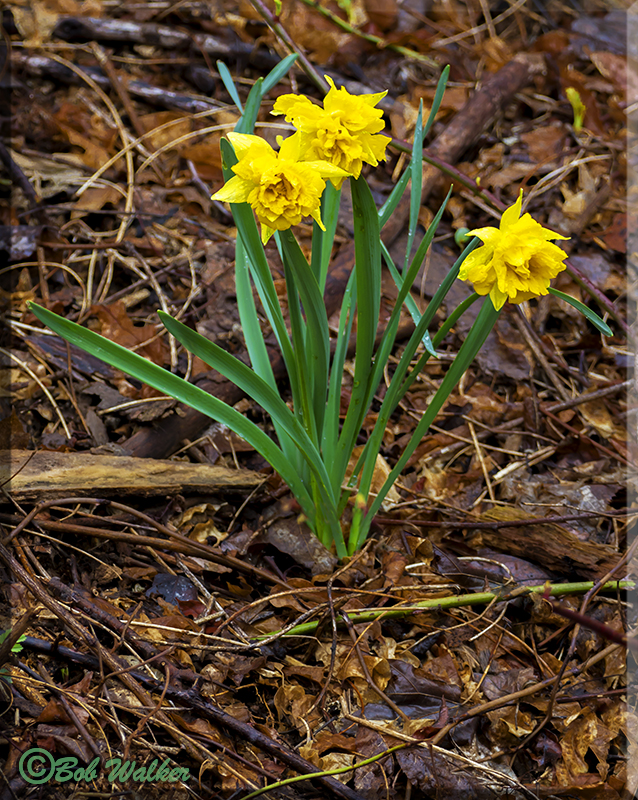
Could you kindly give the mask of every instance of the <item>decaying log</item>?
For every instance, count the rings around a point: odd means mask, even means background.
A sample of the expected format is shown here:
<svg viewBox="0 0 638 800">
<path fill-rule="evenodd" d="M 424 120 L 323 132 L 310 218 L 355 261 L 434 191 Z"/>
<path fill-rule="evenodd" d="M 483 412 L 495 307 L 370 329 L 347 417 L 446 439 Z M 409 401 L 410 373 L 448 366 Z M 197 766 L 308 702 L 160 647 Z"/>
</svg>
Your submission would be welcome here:
<svg viewBox="0 0 638 800">
<path fill-rule="evenodd" d="M 175 92 L 135 79 L 127 81 L 127 91 L 135 98 L 160 107 L 179 110 L 189 113 L 199 113 L 227 107 L 218 101 L 199 95 L 188 95 Z M 32 75 L 66 83 L 75 84 L 82 82 L 77 74 L 62 64 L 45 56 L 17 52 L 12 55 L 12 62 L 14 69 L 21 69 Z M 108 89 L 111 85 L 109 79 L 99 67 L 80 66 L 80 70 L 85 73 L 102 88 Z"/>
<path fill-rule="evenodd" d="M 501 552 L 523 557 L 534 561 L 547 569 L 562 575 L 575 573 L 589 580 L 600 578 L 617 564 L 622 556 L 613 547 L 600 543 L 581 540 L 564 525 L 544 522 L 540 519 L 538 524 L 526 526 L 524 531 L 518 527 L 499 527 L 492 530 L 481 530 L 480 535 L 484 544 Z M 484 512 L 482 519 L 500 522 L 524 518 L 528 515 L 525 511 L 511 507 L 497 507 Z"/>
<path fill-rule="evenodd" d="M 87 41 L 106 42 L 129 42 L 139 44 L 152 45 L 170 50 L 189 50 L 205 52 L 218 58 L 236 59 L 241 58 L 258 67 L 268 70 L 276 66 L 281 59 L 278 55 L 263 48 L 259 49 L 252 44 L 243 42 L 237 38 L 230 42 L 220 37 L 205 33 L 194 33 L 171 26 L 148 22 L 88 17 L 65 17 L 60 19 L 54 31 L 54 36 L 69 42 Z"/>
<path fill-rule="evenodd" d="M 18 501 L 33 499 L 44 500 L 69 496 L 163 496 L 190 492 L 207 493 L 251 490 L 264 479 L 256 473 L 246 470 L 231 470 L 224 467 L 202 464 L 193 464 L 164 460 L 149 461 L 125 456 L 96 455 L 86 452 L 66 452 L 5 450 L 0 452 L 0 483 Z"/>
</svg>

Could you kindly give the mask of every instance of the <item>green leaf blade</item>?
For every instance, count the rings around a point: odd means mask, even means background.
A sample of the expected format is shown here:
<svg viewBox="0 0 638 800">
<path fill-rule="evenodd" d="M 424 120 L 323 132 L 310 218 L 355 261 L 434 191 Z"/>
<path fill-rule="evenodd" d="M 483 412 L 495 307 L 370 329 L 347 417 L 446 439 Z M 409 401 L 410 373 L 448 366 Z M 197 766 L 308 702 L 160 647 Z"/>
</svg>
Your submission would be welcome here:
<svg viewBox="0 0 638 800">
<path fill-rule="evenodd" d="M 609 326 L 594 312 L 581 302 L 567 294 L 549 286 L 549 293 L 564 301 L 582 313 L 600 332 L 609 337 L 613 336 L 613 332 Z"/>
<path fill-rule="evenodd" d="M 139 380 L 212 418 L 225 424 L 255 448 L 281 476 L 296 496 L 309 519 L 314 519 L 314 508 L 309 492 L 280 449 L 264 431 L 227 404 L 165 369 L 94 332 L 61 317 L 32 302 L 29 308 L 39 320 L 64 339 Z"/>
</svg>

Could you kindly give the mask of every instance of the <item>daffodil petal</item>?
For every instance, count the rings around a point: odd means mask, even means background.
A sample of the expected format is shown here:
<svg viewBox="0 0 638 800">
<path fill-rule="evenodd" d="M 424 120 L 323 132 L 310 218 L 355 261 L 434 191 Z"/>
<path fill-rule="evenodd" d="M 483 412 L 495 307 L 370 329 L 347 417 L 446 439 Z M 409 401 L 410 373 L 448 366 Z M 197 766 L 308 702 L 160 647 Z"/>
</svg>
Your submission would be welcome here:
<svg viewBox="0 0 638 800">
<path fill-rule="evenodd" d="M 500 226 L 500 230 L 504 232 L 509 227 L 518 221 L 520 216 L 522 207 L 523 191 L 521 190 L 518 198 L 514 205 L 504 211 L 501 218 Z"/>
<path fill-rule="evenodd" d="M 252 184 L 240 177 L 235 175 L 219 190 L 210 199 L 223 202 L 238 203 L 247 202 L 251 191 L 253 187 Z"/>
<path fill-rule="evenodd" d="M 274 155 L 274 151 L 264 139 L 258 136 L 250 134 L 245 134 L 230 132 L 225 135 L 231 143 L 238 159 L 242 159 L 249 150 L 256 154 L 258 153 L 265 154 L 269 153 Z"/>
<path fill-rule="evenodd" d="M 324 178 L 342 178 L 349 177 L 350 173 L 326 161 L 306 161 L 308 162 L 303 162 L 313 169 Z"/>
<path fill-rule="evenodd" d="M 311 212 L 312 219 L 313 218 L 317 223 L 323 232 L 324 231 L 327 230 L 326 229 L 321 219 L 320 213 L 320 209 L 316 209 Z"/>
<path fill-rule="evenodd" d="M 491 291 L 489 295 L 493 305 L 496 310 L 500 310 L 508 298 L 507 294 L 500 291 L 497 286 L 494 286 Z"/>
</svg>

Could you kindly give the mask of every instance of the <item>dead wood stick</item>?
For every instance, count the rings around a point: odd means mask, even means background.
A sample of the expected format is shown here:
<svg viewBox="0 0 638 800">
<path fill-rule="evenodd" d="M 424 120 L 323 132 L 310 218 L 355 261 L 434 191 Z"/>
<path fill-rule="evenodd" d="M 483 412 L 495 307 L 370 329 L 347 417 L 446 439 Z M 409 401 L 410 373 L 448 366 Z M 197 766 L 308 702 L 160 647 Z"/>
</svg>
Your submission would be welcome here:
<svg viewBox="0 0 638 800">
<path fill-rule="evenodd" d="M 500 111 L 515 94 L 528 84 L 541 68 L 542 61 L 529 57 L 517 57 L 492 77 L 466 104 L 429 149 L 436 156 L 450 163 L 457 161 L 462 154 L 494 120 Z M 124 445 L 127 452 L 138 457 L 163 458 L 178 449 L 184 439 L 195 440 L 209 423 L 209 418 L 194 409 L 184 408 L 181 416 L 175 415 L 159 421 L 153 428 L 140 429 Z M 329 317 L 339 307 L 347 281 L 354 264 L 354 245 L 350 244 L 342 248 L 330 269 L 324 298 Z M 232 406 L 244 396 L 240 389 L 217 373 L 212 372 L 197 385 Z M 385 244 L 390 244 L 404 228 L 409 215 L 409 196 L 399 206 L 384 229 Z M 425 164 L 422 199 L 425 200 L 441 173 L 435 168 Z M 271 351 L 271 362 L 276 380 L 286 377 L 283 360 L 277 352 Z"/>
<path fill-rule="evenodd" d="M 13 648 L 21 637 L 31 625 L 33 618 L 39 614 L 39 609 L 36 607 L 29 609 L 11 629 L 8 636 L 0 645 L 0 667 L 10 658 Z"/>
<path fill-rule="evenodd" d="M 165 696 L 179 705 L 184 705 L 216 723 L 219 727 L 233 732 L 239 737 L 279 760 L 300 774 L 311 774 L 317 772 L 317 767 L 293 751 L 271 739 L 249 724 L 243 722 L 227 714 L 215 706 L 205 701 L 198 692 L 191 690 L 178 690 L 169 686 Z M 325 776 L 312 778 L 333 794 L 344 800 L 365 800 L 360 794 L 333 778 Z M 159 683 L 150 678 L 144 681 L 144 685 L 156 692 L 163 690 Z"/>
<path fill-rule="evenodd" d="M 137 22 L 113 19 L 86 17 L 63 17 L 57 24 L 53 35 L 68 42 L 88 41 L 127 42 L 157 46 L 170 50 L 187 50 L 195 48 L 219 57 L 246 59 L 256 66 L 271 69 L 281 61 L 278 55 L 263 49 L 259 50 L 252 44 L 234 39 L 231 43 L 210 34 L 190 32 L 171 26 L 147 22 Z"/>
<path fill-rule="evenodd" d="M 278 585 L 287 590 L 291 588 L 285 582 L 269 572 L 235 557 L 220 554 L 208 544 L 196 542 L 173 532 L 167 540 L 122 531 L 106 530 L 102 528 L 47 519 L 41 520 L 36 519 L 34 523 L 46 530 L 63 533 L 89 536 L 100 539 L 125 542 L 135 545 L 152 547 L 206 559 L 218 564 L 261 579 L 268 584 Z M 17 524 L 17 528 L 4 540 L 3 544 L 7 544 L 42 510 L 41 506 L 33 510 L 26 519 L 21 519 L 16 515 L 0 513 L 0 521 L 10 524 Z M 76 503 L 91 502 L 90 498 L 77 498 Z M 46 505 L 59 505 L 61 501 L 51 501 Z"/>
<path fill-rule="evenodd" d="M 227 105 L 203 96 L 182 94 L 138 80 L 130 79 L 127 83 L 127 89 L 130 95 L 151 104 L 195 114 L 227 107 Z M 79 83 L 79 78 L 70 69 L 45 56 L 17 52 L 12 55 L 12 62 L 15 68 L 23 69 L 30 74 L 72 84 Z M 110 82 L 108 77 L 100 68 L 83 66 L 78 68 L 87 74 L 102 88 L 110 89 Z"/>
<path fill-rule="evenodd" d="M 299 773 L 306 774 L 316 773 L 316 766 L 293 751 L 279 744 L 249 724 L 243 723 L 203 700 L 197 691 L 181 691 L 169 686 L 165 693 L 166 698 L 188 706 L 227 730 L 231 730 L 245 740 L 277 758 Z M 99 642 L 67 609 L 47 594 L 40 582 L 32 578 L 13 556 L 7 548 L 0 544 L 0 560 L 33 595 L 46 607 L 51 611 L 73 632 L 77 638 L 85 642 L 91 647 L 99 647 Z M 119 659 L 106 649 L 101 648 L 101 654 L 105 663 L 113 672 L 117 672 L 119 677 L 138 698 L 144 706 L 153 707 L 153 702 L 147 691 L 163 693 L 165 686 L 154 680 L 142 681 L 147 688 L 142 689 L 127 671 L 129 665 Z M 345 800 L 365 800 L 362 796 L 333 778 L 325 777 L 315 779 L 333 794 Z M 164 712 L 159 711 L 156 718 L 165 717 Z"/>
<path fill-rule="evenodd" d="M 30 575 L 5 546 L 0 543 L 0 560 L 15 577 L 33 596 L 56 616 L 77 639 L 84 642 L 93 650 L 99 652 L 102 660 L 111 671 L 119 673 L 119 678 L 144 706 L 153 707 L 152 696 L 125 671 L 129 665 L 102 646 L 97 638 L 82 624 L 78 621 L 68 609 L 48 594 L 40 581 Z M 178 744 L 184 747 L 190 756 L 201 762 L 206 758 L 191 741 L 184 737 L 180 737 L 165 712 L 159 710 L 155 717 L 157 723 L 165 726 L 168 733 L 173 736 Z"/>
</svg>

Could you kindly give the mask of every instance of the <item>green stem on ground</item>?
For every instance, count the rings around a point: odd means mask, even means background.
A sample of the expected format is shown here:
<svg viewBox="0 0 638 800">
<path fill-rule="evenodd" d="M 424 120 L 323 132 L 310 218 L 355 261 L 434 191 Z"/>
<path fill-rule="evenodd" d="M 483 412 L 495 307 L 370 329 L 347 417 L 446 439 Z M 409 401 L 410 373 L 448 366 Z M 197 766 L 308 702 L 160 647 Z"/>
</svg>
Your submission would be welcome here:
<svg viewBox="0 0 638 800">
<path fill-rule="evenodd" d="M 302 774 L 291 778 L 285 779 L 261 788 L 245 796 L 242 800 L 251 800 L 265 793 L 297 782 L 336 775 L 342 774 L 358 768 L 375 762 L 387 756 L 394 751 L 407 747 L 407 742 L 390 748 L 369 758 L 352 765 L 325 771 L 307 774 Z"/>
<path fill-rule="evenodd" d="M 418 52 L 402 46 L 390 43 L 379 37 L 372 34 L 365 33 L 357 29 L 328 9 L 320 6 L 317 0 L 301 0 L 304 4 L 318 12 L 344 31 L 357 36 L 373 44 L 380 49 L 388 49 L 398 53 L 406 57 L 417 61 L 439 72 L 441 68 L 438 62 Z"/>
<path fill-rule="evenodd" d="M 546 584 L 529 587 L 518 587 L 512 591 L 492 592 L 485 592 L 424 600 L 408 606 L 393 607 L 384 609 L 370 609 L 347 613 L 350 620 L 354 624 L 372 622 L 381 618 L 394 618 L 425 610 L 438 610 L 475 605 L 485 605 L 495 600 L 504 601 L 528 594 L 543 594 L 547 592 L 549 596 L 557 597 L 572 594 L 584 594 L 595 586 L 594 582 L 574 582 L 559 584 Z M 320 622 L 310 622 L 301 624 L 287 631 L 284 636 L 298 636 L 314 633 Z M 635 582 L 628 580 L 607 582 L 601 587 L 601 591 L 616 591 L 620 589 L 635 588 Z M 272 632 L 259 638 L 273 637 Z"/>
</svg>

